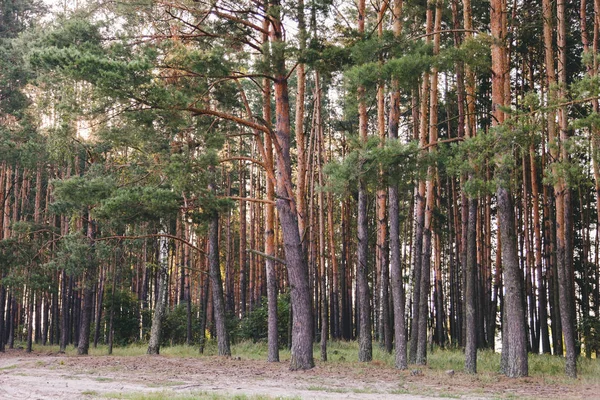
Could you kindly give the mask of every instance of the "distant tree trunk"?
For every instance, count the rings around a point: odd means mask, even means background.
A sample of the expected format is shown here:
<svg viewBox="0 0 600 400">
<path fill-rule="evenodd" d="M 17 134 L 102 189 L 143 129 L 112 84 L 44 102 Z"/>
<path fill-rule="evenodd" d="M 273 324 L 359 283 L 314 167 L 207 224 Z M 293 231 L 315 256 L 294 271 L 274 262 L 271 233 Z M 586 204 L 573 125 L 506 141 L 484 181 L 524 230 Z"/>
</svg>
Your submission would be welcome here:
<svg viewBox="0 0 600 400">
<path fill-rule="evenodd" d="M 116 283 L 116 262 L 113 266 L 112 281 L 111 298 L 111 302 L 108 332 L 108 354 L 111 355 L 113 351 L 114 339 L 114 317 L 116 305 L 115 307 Z"/>
<path fill-rule="evenodd" d="M 332 325 L 332 331 L 331 336 L 335 339 L 340 339 L 342 336 L 340 314 L 340 282 L 342 279 L 340 270 L 338 266 L 338 260 L 336 250 L 334 237 L 335 233 L 334 218 L 334 206 L 332 193 L 327 193 L 327 222 L 329 254 L 332 268 L 332 283 L 330 301 L 330 305 Z"/>
<path fill-rule="evenodd" d="M 5 352 L 5 325 L 6 327 L 5 318 L 5 312 L 6 294 L 6 290 L 4 285 L 0 285 L 0 352 Z"/>
<path fill-rule="evenodd" d="M 159 354 L 162 337 L 162 326 L 166 310 L 168 298 L 168 242 L 166 238 L 162 237 L 159 240 L 158 275 L 158 288 L 157 286 L 158 295 L 153 316 L 147 354 L 155 355 Z"/>
<path fill-rule="evenodd" d="M 239 231 L 240 229 L 239 262 L 239 315 L 241 319 L 245 316 L 247 304 L 247 267 L 248 263 L 247 258 L 247 215 L 246 202 L 242 199 L 239 204 L 240 222 Z M 240 195 L 243 199 L 246 195 L 246 187 L 245 168 L 243 162 L 240 162 Z"/>
<path fill-rule="evenodd" d="M 320 345 L 321 357 L 321 361 L 327 361 L 327 341 L 329 333 L 328 329 L 329 325 L 328 310 L 327 287 L 327 274 L 325 262 L 325 256 L 326 252 L 325 243 L 325 222 L 324 195 L 323 190 L 319 190 L 318 197 L 318 204 L 319 212 L 318 217 L 319 239 L 319 261 L 321 282 L 320 289 L 321 319 L 321 341 Z M 321 112 L 322 108 L 322 97 L 320 76 L 318 72 L 315 73 L 315 89 L 316 101 L 315 105 L 316 123 L 316 128 L 315 132 L 317 136 L 318 148 L 318 163 L 318 185 L 322 188 L 324 184 L 323 176 L 324 152 L 325 154 L 323 134 L 323 121 Z"/>
<path fill-rule="evenodd" d="M 66 271 L 62 269 L 61 276 L 61 303 L 62 307 L 61 314 L 61 327 L 60 348 L 60 352 L 63 353 L 66 351 L 66 347 L 68 343 L 69 333 L 69 301 L 70 295 L 69 290 L 69 286 L 67 283 L 67 278 Z"/>
<path fill-rule="evenodd" d="M 0 284 L 0 352 L 5 352 L 5 336 L 7 323 L 6 322 L 5 306 L 7 294 L 6 287 L 2 284 Z M 5 185 L 5 179 L 4 179 L 6 167 L 6 163 L 4 160 L 0 167 L 0 210 L 7 201 L 7 188 Z M 0 239 L 4 239 L 4 220 L 3 216 L 0 216 Z M 0 276 L 2 279 L 6 276 L 4 271 Z"/>
<path fill-rule="evenodd" d="M 93 303 L 95 290 L 96 274 L 96 261 L 94 251 L 96 230 L 95 223 L 91 218 L 91 214 L 89 214 L 87 233 L 87 237 L 90 248 L 88 259 L 88 265 L 85 274 L 84 299 L 84 309 L 82 315 L 78 343 L 78 355 L 88 355 L 90 337 L 90 330 L 93 313 Z"/>
<path fill-rule="evenodd" d="M 96 348 L 100 337 L 101 326 L 103 306 L 104 284 L 104 277 L 103 270 L 101 270 L 100 275 L 100 281 L 98 285 L 98 292 L 96 298 L 95 328 L 93 347 Z"/>
<path fill-rule="evenodd" d="M 349 201 L 347 200 L 342 203 L 341 222 L 341 240 L 342 248 L 340 272 L 340 276 L 341 280 L 340 285 L 340 289 L 341 297 L 340 301 L 342 313 L 341 311 L 342 338 L 345 340 L 352 340 L 352 308 L 349 293 L 351 290 L 351 284 L 349 285 L 348 275 L 349 275 L 349 249 L 348 219 Z"/>
<path fill-rule="evenodd" d="M 17 303 L 15 298 L 13 294 L 9 294 L 8 308 L 10 312 L 9 318 L 6 319 L 9 321 L 8 330 L 8 337 L 7 342 L 9 349 L 14 349 L 15 331 L 15 321 L 17 310 Z"/>
<path fill-rule="evenodd" d="M 33 323 L 34 309 L 34 303 L 35 295 L 33 289 L 29 289 L 26 320 L 27 320 L 26 343 L 26 352 L 31 354 L 32 350 L 32 346 L 34 331 Z"/>
<path fill-rule="evenodd" d="M 42 341 L 42 345 L 46 346 L 48 342 L 50 331 L 50 327 L 51 319 L 50 321 L 51 305 L 50 307 L 51 301 L 51 294 L 47 292 L 43 294 L 43 306 L 39 308 L 42 314 L 43 314 L 41 323 L 42 327 L 41 337 Z"/>
<path fill-rule="evenodd" d="M 209 287 L 210 280 L 208 276 L 204 276 L 200 302 L 201 302 L 200 329 L 200 342 L 199 353 L 203 354 L 206 342 L 206 331 L 208 316 L 208 307 L 209 291 L 210 285 Z M 208 263 L 208 259 L 207 257 L 205 268 L 207 275 L 210 271 Z"/>
<path fill-rule="evenodd" d="M 218 342 L 218 354 L 222 356 L 231 356 L 229 338 L 226 326 L 225 305 L 223 291 L 219 258 L 219 216 L 217 212 L 213 212 L 211 218 L 209 228 L 209 258 L 210 276 L 212 284 L 211 286 L 213 298 L 214 315 Z"/>
</svg>

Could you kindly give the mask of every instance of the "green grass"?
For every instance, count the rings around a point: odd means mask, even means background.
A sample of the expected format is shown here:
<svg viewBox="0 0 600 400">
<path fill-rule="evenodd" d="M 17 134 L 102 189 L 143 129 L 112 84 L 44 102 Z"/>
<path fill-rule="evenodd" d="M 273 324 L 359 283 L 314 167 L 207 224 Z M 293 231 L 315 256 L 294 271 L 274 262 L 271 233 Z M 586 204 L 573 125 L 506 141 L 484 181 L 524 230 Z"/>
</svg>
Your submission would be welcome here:
<svg viewBox="0 0 600 400">
<path fill-rule="evenodd" d="M 328 364 L 342 364 L 367 370 L 377 366 L 393 368 L 394 364 L 394 354 L 389 354 L 376 343 L 373 344 L 373 363 L 367 364 L 359 363 L 357 358 L 358 350 L 358 342 L 330 341 L 328 345 Z M 529 372 L 531 376 L 546 378 L 548 383 L 567 383 L 571 381 L 564 374 L 564 358 L 547 355 L 538 355 L 530 354 L 529 359 Z M 442 372 L 448 370 L 462 372 L 464 367 L 464 352 L 459 349 L 444 349 L 434 348 L 428 352 L 428 362 L 427 369 Z M 197 346 L 165 346 L 161 348 L 161 355 L 168 357 L 181 358 L 197 358 L 217 355 L 216 341 L 209 341 L 206 346 L 204 354 L 199 354 Z M 265 360 L 267 353 L 267 344 L 263 342 L 255 343 L 248 341 L 232 345 L 232 356 L 247 360 Z M 500 354 L 487 350 L 479 350 L 478 355 L 478 375 L 483 383 L 490 376 L 485 376 L 498 374 L 500 362 Z M 600 383 L 600 362 L 594 358 L 590 360 L 580 357 L 578 364 L 580 382 L 595 383 Z M 114 347 L 113 356 L 142 356 L 146 354 L 147 344 L 140 343 L 124 347 Z M 34 351 L 42 353 L 58 353 L 59 346 L 48 346 L 34 345 Z M 96 348 L 90 348 L 90 355 L 99 356 L 107 356 L 107 346 L 101 345 Z M 279 358 L 285 363 L 291 357 L 288 349 L 281 349 Z M 314 348 L 314 356 L 317 363 L 320 358 L 320 348 L 318 342 Z M 70 356 L 76 356 L 77 349 L 71 346 L 66 349 L 66 354 Z M 2 369 L 11 369 L 17 366 L 7 366 Z"/>
<path fill-rule="evenodd" d="M 336 393 L 348 393 L 349 391 L 348 389 L 334 388 L 324 387 L 326 386 L 311 385 L 306 388 L 306 390 L 313 391 L 329 392 Z"/>
<path fill-rule="evenodd" d="M 210 393 L 199 391 L 181 394 L 168 391 L 162 391 L 164 392 L 140 393 L 129 393 L 125 394 L 117 393 L 109 393 L 104 395 L 105 398 L 114 399 L 137 400 L 160 400 L 164 399 L 173 400 L 293 400 L 300 399 L 297 397 L 281 397 L 259 396 L 248 396 L 243 394 L 239 395 L 226 395 Z"/>
</svg>

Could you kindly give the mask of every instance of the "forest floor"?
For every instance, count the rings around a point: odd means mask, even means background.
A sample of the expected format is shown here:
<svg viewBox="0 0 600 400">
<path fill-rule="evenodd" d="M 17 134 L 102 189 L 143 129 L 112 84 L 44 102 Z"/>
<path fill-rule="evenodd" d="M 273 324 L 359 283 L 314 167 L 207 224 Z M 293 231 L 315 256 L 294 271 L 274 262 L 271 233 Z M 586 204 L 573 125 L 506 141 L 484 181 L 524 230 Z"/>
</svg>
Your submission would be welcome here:
<svg viewBox="0 0 600 400">
<path fill-rule="evenodd" d="M 289 371 L 287 359 L 277 363 L 237 357 L 221 358 L 215 356 L 187 357 L 134 355 L 130 356 L 75 356 L 46 351 L 37 351 L 27 354 L 23 349 L 0 352 L 0 399 L 91 399 L 104 398 L 139 399 L 166 399 L 173 400 L 199 398 L 210 399 L 363 399 L 422 399 L 445 398 L 490 399 L 600 399 L 600 383 L 592 380 L 566 380 L 562 378 L 537 376 L 518 379 L 509 379 L 497 373 L 484 373 L 473 376 L 457 371 L 453 373 L 426 367 L 419 370 L 398 371 L 377 360 L 369 364 L 350 362 L 318 362 L 315 368 L 308 371 Z"/>
</svg>

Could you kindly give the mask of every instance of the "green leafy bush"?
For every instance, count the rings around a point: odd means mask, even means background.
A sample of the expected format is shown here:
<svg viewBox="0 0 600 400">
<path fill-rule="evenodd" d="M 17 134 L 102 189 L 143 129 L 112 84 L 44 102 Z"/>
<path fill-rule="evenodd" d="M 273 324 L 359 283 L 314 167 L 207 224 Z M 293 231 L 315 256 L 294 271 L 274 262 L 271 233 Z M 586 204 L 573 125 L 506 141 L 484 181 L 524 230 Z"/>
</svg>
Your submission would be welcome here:
<svg viewBox="0 0 600 400">
<path fill-rule="evenodd" d="M 113 344 L 117 346 L 125 346 L 134 342 L 139 338 L 139 318 L 140 308 L 139 301 L 131 292 L 118 290 L 113 294 L 108 291 L 105 293 L 103 317 L 104 321 L 103 326 L 106 327 L 106 337 L 108 337 L 108 333 L 111 311 L 114 304 L 114 310 L 113 323 L 114 331 Z"/>
<path fill-rule="evenodd" d="M 237 329 L 232 336 L 237 341 L 252 340 L 253 342 L 266 341 L 268 334 L 268 314 L 267 299 L 263 298 L 261 304 L 245 316 L 240 322 Z M 288 331 L 290 304 L 290 295 L 287 293 L 278 296 L 278 342 L 281 347 L 288 345 Z"/>
<path fill-rule="evenodd" d="M 168 311 L 163 322 L 162 331 L 162 345 L 170 345 L 185 344 L 187 341 L 187 304 L 183 303 L 178 305 L 172 310 Z M 200 320 L 194 316 L 198 315 L 198 307 L 192 305 L 192 343 L 199 343 L 200 337 Z"/>
</svg>

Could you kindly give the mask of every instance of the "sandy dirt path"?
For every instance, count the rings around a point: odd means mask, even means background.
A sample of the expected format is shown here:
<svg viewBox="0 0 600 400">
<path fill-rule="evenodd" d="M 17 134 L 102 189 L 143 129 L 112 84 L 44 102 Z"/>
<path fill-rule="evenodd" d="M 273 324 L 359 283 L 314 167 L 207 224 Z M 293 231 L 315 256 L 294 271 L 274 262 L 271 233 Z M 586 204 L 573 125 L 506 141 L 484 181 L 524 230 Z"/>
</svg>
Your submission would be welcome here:
<svg viewBox="0 0 600 400">
<path fill-rule="evenodd" d="M 286 362 L 268 363 L 262 361 L 212 357 L 194 358 L 176 358 L 160 356 L 117 357 L 113 356 L 68 356 L 56 354 L 27 354 L 21 350 L 12 350 L 0 355 L 0 399 L 82 399 L 108 398 L 128 393 L 146 393 L 157 391 L 165 394 L 202 392 L 235 395 L 267 395 L 273 397 L 298 397 L 304 399 L 360 399 L 364 400 L 403 399 L 430 399 L 442 397 L 459 397 L 472 399 L 525 398 L 600 399 L 600 387 L 580 385 L 560 386 L 543 384 L 531 378 L 509 380 L 498 375 L 497 379 L 473 377 L 458 373 L 451 376 L 443 372 L 424 369 L 420 375 L 414 375 L 409 371 L 400 371 L 378 364 L 353 364 L 329 363 L 319 364 L 310 371 L 289 372 Z"/>
</svg>

